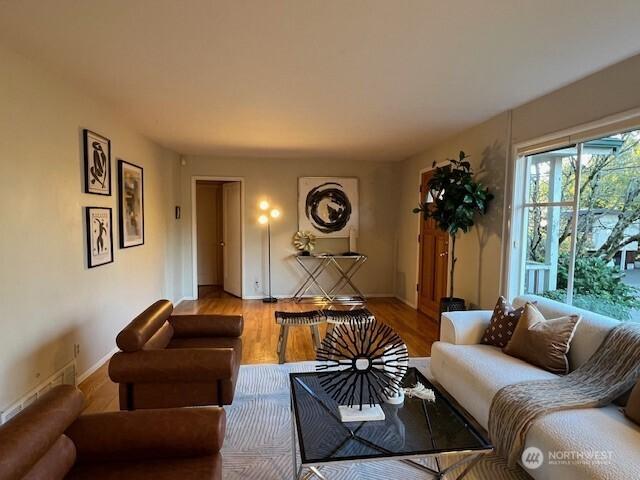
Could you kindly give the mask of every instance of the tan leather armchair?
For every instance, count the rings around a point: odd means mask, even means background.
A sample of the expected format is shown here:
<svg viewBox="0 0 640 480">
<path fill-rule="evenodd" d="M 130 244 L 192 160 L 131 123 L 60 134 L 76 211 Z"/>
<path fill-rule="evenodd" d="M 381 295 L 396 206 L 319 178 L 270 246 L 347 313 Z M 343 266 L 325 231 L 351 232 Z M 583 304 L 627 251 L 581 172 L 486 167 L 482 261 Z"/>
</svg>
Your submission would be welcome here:
<svg viewBox="0 0 640 480">
<path fill-rule="evenodd" d="M 0 428 L 0 480 L 57 480 L 62 479 L 121 480 L 152 479 L 159 480 L 179 479 L 212 480 L 221 478 L 222 460 L 219 452 L 223 444 L 226 422 L 224 409 L 217 407 L 204 407 L 193 409 L 144 410 L 133 412 L 114 412 L 85 415 L 79 415 L 84 407 L 84 395 L 75 387 L 64 385 L 54 388 Z"/>
<path fill-rule="evenodd" d="M 205 315 L 172 315 L 173 305 L 167 300 L 160 300 L 145 310 L 118 334 L 116 342 L 121 350 L 110 359 L 109 375 L 113 382 L 119 383 L 120 409 L 125 410 L 210 405 L 228 405 L 232 403 L 242 355 L 242 342 L 243 320 L 241 316 Z"/>
</svg>

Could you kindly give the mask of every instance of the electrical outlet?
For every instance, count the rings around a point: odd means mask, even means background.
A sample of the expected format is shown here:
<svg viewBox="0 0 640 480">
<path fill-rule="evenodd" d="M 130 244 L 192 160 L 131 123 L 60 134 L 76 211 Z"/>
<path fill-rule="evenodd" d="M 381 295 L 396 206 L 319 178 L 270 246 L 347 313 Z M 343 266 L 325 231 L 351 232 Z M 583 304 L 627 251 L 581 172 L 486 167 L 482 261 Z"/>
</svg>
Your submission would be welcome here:
<svg viewBox="0 0 640 480">
<path fill-rule="evenodd" d="M 254 288 L 256 292 L 260 291 L 260 283 L 257 279 L 254 283 Z"/>
</svg>

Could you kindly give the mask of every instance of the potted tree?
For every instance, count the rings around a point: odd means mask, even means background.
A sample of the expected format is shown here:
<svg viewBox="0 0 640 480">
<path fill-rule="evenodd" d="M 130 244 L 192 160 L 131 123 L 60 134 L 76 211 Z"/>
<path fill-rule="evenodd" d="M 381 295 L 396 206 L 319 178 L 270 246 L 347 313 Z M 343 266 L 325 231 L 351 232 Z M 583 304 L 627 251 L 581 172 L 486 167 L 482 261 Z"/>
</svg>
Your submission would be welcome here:
<svg viewBox="0 0 640 480">
<path fill-rule="evenodd" d="M 474 181 L 472 169 L 468 157 L 464 152 L 460 151 L 458 159 L 450 159 L 448 164 L 437 168 L 428 183 L 428 191 L 425 201 L 420 203 L 418 207 L 413 209 L 413 213 L 422 213 L 425 219 L 432 218 L 440 229 L 448 233 L 451 238 L 450 294 L 440 300 L 440 312 L 466 309 L 464 299 L 453 297 L 454 287 L 454 276 L 457 259 L 455 254 L 456 242 L 456 236 L 459 231 L 468 232 L 474 224 L 475 215 L 484 215 L 487 211 L 489 203 L 494 197 L 482 183 Z"/>
</svg>

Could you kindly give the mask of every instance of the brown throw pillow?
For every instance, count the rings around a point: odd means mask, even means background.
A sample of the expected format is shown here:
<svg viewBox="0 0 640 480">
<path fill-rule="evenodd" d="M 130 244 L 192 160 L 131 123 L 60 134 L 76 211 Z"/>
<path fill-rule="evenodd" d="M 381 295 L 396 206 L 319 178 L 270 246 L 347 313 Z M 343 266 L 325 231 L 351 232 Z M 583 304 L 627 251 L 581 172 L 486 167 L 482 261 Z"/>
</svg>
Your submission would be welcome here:
<svg viewBox="0 0 640 480">
<path fill-rule="evenodd" d="M 482 338 L 481 343 L 495 346 L 503 348 L 507 345 L 512 336 L 519 319 L 522 314 L 524 307 L 516 309 L 510 304 L 506 300 L 503 296 L 500 296 L 495 307 L 489 324 Z"/>
<path fill-rule="evenodd" d="M 626 416 L 636 424 L 640 425 L 640 380 L 638 380 L 630 395 L 626 406 L 624 411 Z"/>
<path fill-rule="evenodd" d="M 569 363 L 567 355 L 569 351 L 571 341 L 581 317 L 577 315 L 573 315 L 547 320 L 543 316 L 535 306 L 529 303 L 524 306 L 524 311 L 517 325 L 510 341 L 503 350 L 506 354 L 516 357 L 553 373 L 560 374 L 569 374 Z"/>
</svg>

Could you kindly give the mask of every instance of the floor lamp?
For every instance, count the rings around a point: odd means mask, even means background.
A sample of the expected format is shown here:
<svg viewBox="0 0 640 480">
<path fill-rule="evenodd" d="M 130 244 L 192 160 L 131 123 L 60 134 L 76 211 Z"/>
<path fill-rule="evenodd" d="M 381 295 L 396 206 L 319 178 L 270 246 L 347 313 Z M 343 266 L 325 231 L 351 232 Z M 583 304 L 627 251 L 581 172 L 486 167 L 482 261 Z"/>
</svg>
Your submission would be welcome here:
<svg viewBox="0 0 640 480">
<path fill-rule="evenodd" d="M 271 207 L 267 201 L 262 201 L 259 205 L 260 208 L 264 213 L 259 216 L 258 222 L 263 225 L 267 224 L 268 244 L 268 296 L 263 299 L 263 303 L 276 303 L 277 299 L 272 296 L 271 281 L 271 221 L 280 217 L 281 212 L 276 208 L 271 209 L 267 215 L 267 211 Z"/>
</svg>

